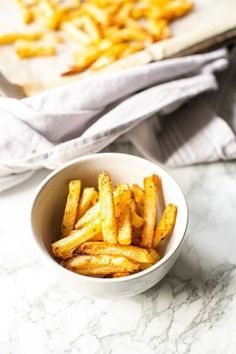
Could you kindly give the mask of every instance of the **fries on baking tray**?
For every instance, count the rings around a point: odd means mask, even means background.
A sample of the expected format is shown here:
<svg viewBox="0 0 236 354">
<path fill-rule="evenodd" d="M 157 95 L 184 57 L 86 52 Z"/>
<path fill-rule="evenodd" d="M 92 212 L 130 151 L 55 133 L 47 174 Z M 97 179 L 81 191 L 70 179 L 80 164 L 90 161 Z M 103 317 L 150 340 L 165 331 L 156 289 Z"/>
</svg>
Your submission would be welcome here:
<svg viewBox="0 0 236 354">
<path fill-rule="evenodd" d="M 117 1 L 111 0 L 66 0 L 62 1 L 56 0 L 15 0 L 18 6 L 25 24 L 30 27 L 32 23 L 42 29 L 40 32 L 33 30 L 23 32 L 0 34 L 0 44 L 8 44 L 15 43 L 15 50 L 20 59 L 38 56 L 51 56 L 56 55 L 58 43 L 64 40 L 70 48 L 74 48 L 71 63 L 61 75 L 70 75 L 81 72 L 87 69 L 98 70 L 120 59 L 142 50 L 151 43 L 163 40 L 173 35 L 168 23 L 187 14 L 192 9 L 193 5 L 191 1 L 187 0 L 121 0 Z M 51 43 L 47 43 L 47 37 L 54 33 L 54 39 L 51 35 Z"/>
<path fill-rule="evenodd" d="M 167 205 L 161 217 L 157 215 L 157 191 L 161 186 L 159 177 L 155 175 L 148 176 L 144 180 L 144 189 L 134 183 L 132 191 L 128 184 L 119 184 L 114 188 L 109 173 L 105 171 L 98 176 L 98 191 L 93 187 L 85 187 L 81 194 L 81 181 L 77 179 L 69 181 L 68 192 L 61 228 L 61 235 L 52 245 L 52 250 L 55 256 L 59 258 L 62 266 L 72 271 L 83 275 L 99 277 L 110 277 L 114 278 L 126 276 L 146 269 L 160 260 L 158 249 L 159 245 L 170 235 L 174 228 L 177 212 L 176 206 L 172 204 Z M 161 219 L 158 223 L 156 218 Z"/>
</svg>

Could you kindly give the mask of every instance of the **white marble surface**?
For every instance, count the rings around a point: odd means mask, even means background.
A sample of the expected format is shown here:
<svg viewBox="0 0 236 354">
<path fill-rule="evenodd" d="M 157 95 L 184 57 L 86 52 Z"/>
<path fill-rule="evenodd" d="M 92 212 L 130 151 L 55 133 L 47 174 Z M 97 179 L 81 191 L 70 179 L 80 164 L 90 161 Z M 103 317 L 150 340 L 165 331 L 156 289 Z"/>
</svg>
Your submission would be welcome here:
<svg viewBox="0 0 236 354">
<path fill-rule="evenodd" d="M 170 273 L 160 284 L 143 294 L 130 299 L 112 300 L 81 298 L 79 294 L 69 292 L 54 279 L 49 269 L 45 268 L 32 247 L 29 225 L 29 210 L 36 186 L 49 171 L 40 171 L 30 180 L 22 185 L 0 195 L 0 353 L 7 354 L 62 354 L 155 354 L 183 354 L 187 353 L 196 354 L 232 354 L 236 352 L 236 239 L 235 235 L 236 223 L 235 213 L 236 207 L 236 163 L 219 163 L 210 165 L 183 168 L 172 171 L 186 193 L 190 211 L 190 221 L 187 240 L 179 259 Z M 115 145 L 112 150 L 118 150 Z M 126 151 L 124 145 L 121 150 Z"/>
</svg>

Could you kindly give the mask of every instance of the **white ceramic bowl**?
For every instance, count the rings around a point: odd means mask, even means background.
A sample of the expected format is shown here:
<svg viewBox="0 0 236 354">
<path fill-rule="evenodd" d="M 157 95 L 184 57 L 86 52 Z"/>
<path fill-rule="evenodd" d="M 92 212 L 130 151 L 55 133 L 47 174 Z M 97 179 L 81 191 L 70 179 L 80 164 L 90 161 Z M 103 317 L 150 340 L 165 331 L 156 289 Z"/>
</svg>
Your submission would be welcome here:
<svg viewBox="0 0 236 354">
<path fill-rule="evenodd" d="M 141 293 L 150 288 L 161 280 L 168 272 L 174 264 L 180 252 L 187 226 L 188 214 L 186 202 L 182 191 L 174 179 L 164 170 L 159 166 L 151 162 L 141 158 L 125 154 L 111 153 L 104 153 L 88 156 L 74 160 L 53 172 L 41 183 L 35 197 L 32 208 L 31 220 L 33 235 L 37 248 L 41 252 L 42 258 L 48 263 L 48 269 L 54 271 L 62 283 L 65 288 L 76 290 L 78 293 L 93 296 L 113 297 L 132 296 Z M 96 278 L 79 275 L 68 270 L 59 265 L 54 258 L 51 249 L 51 243 L 56 240 L 59 234 L 68 188 L 68 181 L 72 179 L 78 178 L 82 180 L 82 187 L 89 186 L 97 186 L 97 180 L 99 173 L 104 170 L 109 171 L 114 185 L 121 183 L 138 184 L 143 185 L 143 178 L 154 173 L 161 177 L 165 204 L 172 203 L 176 205 L 178 210 L 175 228 L 167 246 L 163 258 L 156 264 L 142 272 L 121 278 Z"/>
</svg>

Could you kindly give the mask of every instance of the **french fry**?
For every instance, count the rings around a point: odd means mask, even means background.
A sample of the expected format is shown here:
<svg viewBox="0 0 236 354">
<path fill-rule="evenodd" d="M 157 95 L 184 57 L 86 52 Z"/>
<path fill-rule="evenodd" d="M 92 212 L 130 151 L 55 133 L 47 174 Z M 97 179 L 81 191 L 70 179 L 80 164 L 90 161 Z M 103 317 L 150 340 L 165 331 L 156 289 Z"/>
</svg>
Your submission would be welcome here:
<svg viewBox="0 0 236 354">
<path fill-rule="evenodd" d="M 10 33 L 0 34 L 0 45 L 11 44 L 19 40 L 31 41 L 40 39 L 43 35 L 43 33 L 41 32 L 20 32 L 18 33 Z"/>
<path fill-rule="evenodd" d="M 79 180 L 71 180 L 69 183 L 69 191 L 66 203 L 63 219 L 61 227 L 61 232 L 63 236 L 68 236 L 69 232 L 73 230 L 75 223 L 77 212 L 80 195 L 81 187 L 81 181 Z"/>
<path fill-rule="evenodd" d="M 41 14 L 40 18 L 48 29 L 52 30 L 56 30 L 59 26 L 61 18 L 61 12 L 57 11 L 56 9 L 49 0 L 40 0 L 37 5 L 39 5 L 38 6 L 35 12 L 37 12 L 37 11 Z"/>
<path fill-rule="evenodd" d="M 77 273 L 90 276 L 103 275 L 107 275 L 115 273 L 125 272 L 132 273 L 138 270 L 140 266 L 137 264 L 132 262 L 125 257 L 105 255 L 87 256 L 80 255 L 68 259 L 61 262 L 61 265 L 68 269 Z"/>
<path fill-rule="evenodd" d="M 128 200 L 130 191 L 128 185 L 123 184 L 119 184 L 113 193 L 114 203 L 115 212 L 115 216 L 118 217 L 120 213 L 120 204 Z M 100 204 L 96 203 L 93 207 L 88 210 L 77 222 L 75 226 L 76 229 L 79 229 L 87 225 L 92 221 L 93 221 L 100 216 Z"/>
<path fill-rule="evenodd" d="M 191 11 L 193 7 L 193 3 L 187 0 L 174 0 L 167 2 L 163 7 L 163 17 L 164 17 L 170 21 L 177 18 L 181 17 L 185 15 L 190 11 Z"/>
<path fill-rule="evenodd" d="M 114 204 L 113 193 L 113 189 L 111 180 L 110 176 L 108 172 L 105 171 L 99 175 L 98 182 L 99 193 L 100 213 L 101 221 L 102 225 L 102 229 L 103 237 L 104 241 L 111 243 L 117 243 L 117 228 L 115 216 Z"/>
<path fill-rule="evenodd" d="M 133 187 L 133 192 L 135 201 L 137 205 L 138 210 L 141 214 L 142 215 L 143 215 L 144 201 L 144 193 L 143 189 L 136 184 L 134 184 Z"/>
<path fill-rule="evenodd" d="M 106 242 L 84 242 L 80 247 L 75 250 L 75 253 L 91 255 L 104 255 L 117 256 L 121 256 L 125 257 L 134 262 L 139 263 L 150 263 L 154 264 L 155 263 L 152 255 L 145 249 L 138 247 L 130 245 L 126 245 L 116 244 L 112 245 Z"/>
<path fill-rule="evenodd" d="M 81 229 L 76 231 L 72 231 L 70 235 L 57 241 L 52 244 L 52 249 L 55 256 L 58 257 L 65 259 L 71 257 L 74 250 L 83 243 L 95 236 L 101 232 L 101 222 L 100 218 L 98 218 L 87 226 Z"/>
<path fill-rule="evenodd" d="M 144 43 L 140 42 L 135 43 L 129 44 L 129 46 L 122 52 L 120 57 L 122 57 L 120 58 L 126 57 L 130 55 L 139 51 L 143 50 L 145 47 Z"/>
<path fill-rule="evenodd" d="M 83 216 L 86 212 L 91 207 L 98 201 L 98 194 L 94 187 L 90 187 L 92 188 L 85 188 L 80 199 L 78 207 L 76 220 L 77 220 Z"/>
<path fill-rule="evenodd" d="M 84 45 L 88 45 L 92 43 L 91 39 L 88 34 L 84 31 L 78 28 L 72 23 L 68 22 L 64 22 L 61 28 L 62 30 L 68 38 L 78 43 Z"/>
<path fill-rule="evenodd" d="M 82 7 L 85 12 L 94 19 L 94 21 L 98 22 L 101 25 L 105 27 L 109 25 L 111 19 L 109 15 L 105 10 L 106 9 L 102 9 L 97 6 L 87 2 L 88 3 L 84 3 Z"/>
<path fill-rule="evenodd" d="M 131 192 L 129 187 L 128 184 L 118 184 L 114 192 L 113 193 L 114 201 L 115 213 L 115 217 L 117 218 L 120 216 L 121 210 L 123 204 L 130 203 L 130 200 Z"/>
<path fill-rule="evenodd" d="M 114 22 L 119 25 L 120 25 L 124 24 L 125 20 L 130 17 L 130 15 L 132 11 L 133 6 L 132 2 L 124 2 L 124 3 L 120 9 L 115 17 Z"/>
<path fill-rule="evenodd" d="M 77 222 L 75 226 L 75 229 L 80 229 L 86 226 L 90 223 L 92 222 L 100 216 L 100 204 L 98 203 L 96 203 L 93 207 L 88 210 Z"/>
<path fill-rule="evenodd" d="M 93 70 L 97 70 L 102 68 L 110 64 L 123 55 L 121 54 L 130 46 L 126 43 L 118 43 L 116 44 L 110 48 L 104 51 L 96 61 L 92 64 L 90 68 Z"/>
<path fill-rule="evenodd" d="M 155 174 L 151 176 L 147 177 L 144 180 L 144 220 L 141 245 L 146 248 L 151 248 L 152 246 L 153 235 L 155 227 L 157 212 L 157 188 L 158 178 Z"/>
<path fill-rule="evenodd" d="M 148 39 L 150 37 L 149 36 L 145 31 L 141 30 L 138 31 L 137 29 L 129 28 L 127 27 L 120 29 L 116 27 L 109 27 L 105 32 L 105 37 L 111 40 L 115 43 L 117 42 L 138 41 L 144 41 Z"/>
<path fill-rule="evenodd" d="M 129 202 L 125 204 L 124 204 L 121 210 L 120 217 L 119 215 L 118 222 L 118 242 L 123 245 L 130 245 L 131 243 L 132 232 L 131 213 L 130 208 L 130 204 Z"/>
<path fill-rule="evenodd" d="M 101 34 L 99 28 L 96 23 L 91 17 L 87 16 L 83 16 L 82 19 L 83 26 L 86 33 L 88 34 L 92 41 L 96 42 L 100 40 L 101 38 Z"/>
<path fill-rule="evenodd" d="M 165 39 L 171 37 L 172 34 L 170 29 L 168 25 L 168 23 L 165 19 L 161 19 L 149 18 L 148 21 L 148 29 L 154 41 L 157 41 Z"/>
<path fill-rule="evenodd" d="M 23 20 L 25 24 L 30 24 L 33 20 L 33 14 L 29 6 L 26 6 L 26 5 L 23 0 L 16 0 L 16 2 L 20 9 L 22 14 Z"/>
<path fill-rule="evenodd" d="M 169 204 L 165 209 L 162 216 L 160 221 L 155 231 L 153 239 L 153 248 L 156 248 L 160 243 L 162 241 L 167 237 L 169 236 L 173 229 L 175 224 L 176 219 L 177 209 L 175 205 L 171 204 Z"/>
<path fill-rule="evenodd" d="M 41 56 L 55 56 L 56 54 L 56 49 L 54 45 L 49 44 L 41 42 L 37 42 L 22 40 L 18 40 L 20 41 L 15 42 L 15 49 L 16 53 L 21 59 L 25 58 L 29 58 Z"/>
<path fill-rule="evenodd" d="M 138 228 L 142 227 L 144 223 L 144 219 L 140 216 L 138 215 L 136 211 L 136 207 L 135 202 L 133 198 L 131 198 L 130 205 L 131 215 L 132 225 L 137 228 Z"/>
</svg>

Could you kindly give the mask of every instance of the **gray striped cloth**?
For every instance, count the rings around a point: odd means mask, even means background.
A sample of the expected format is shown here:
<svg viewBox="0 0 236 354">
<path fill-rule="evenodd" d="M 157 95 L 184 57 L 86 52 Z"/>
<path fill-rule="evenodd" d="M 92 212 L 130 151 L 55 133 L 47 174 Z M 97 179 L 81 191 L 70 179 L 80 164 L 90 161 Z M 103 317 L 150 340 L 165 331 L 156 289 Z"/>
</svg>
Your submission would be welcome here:
<svg viewBox="0 0 236 354">
<path fill-rule="evenodd" d="M 110 74 L 105 74 L 54 89 L 32 97 L 19 100 L 0 96 L 0 192 L 26 180 L 39 168 L 55 169 L 71 159 L 100 151 L 120 136 L 130 140 L 145 157 L 172 166 L 176 166 L 236 158 L 235 126 L 236 117 L 224 119 L 221 116 L 225 109 L 224 101 L 235 97 L 235 67 L 236 55 L 235 51 L 229 56 L 225 48 L 209 53 L 168 60 Z M 223 71 L 219 88 L 214 73 Z"/>
</svg>

